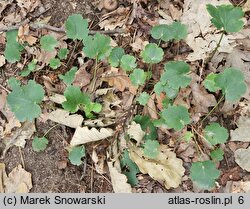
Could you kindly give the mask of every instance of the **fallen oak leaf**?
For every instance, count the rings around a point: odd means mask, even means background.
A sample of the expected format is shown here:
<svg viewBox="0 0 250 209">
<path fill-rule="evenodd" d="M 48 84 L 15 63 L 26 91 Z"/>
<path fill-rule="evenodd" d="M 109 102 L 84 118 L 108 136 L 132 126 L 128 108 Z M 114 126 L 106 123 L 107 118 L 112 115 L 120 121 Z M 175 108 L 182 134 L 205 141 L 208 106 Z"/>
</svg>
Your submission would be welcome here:
<svg viewBox="0 0 250 209">
<path fill-rule="evenodd" d="M 132 193 L 132 189 L 130 185 L 130 184 L 127 183 L 127 177 L 123 174 L 121 172 L 120 166 L 116 165 L 116 162 L 114 166 L 112 161 L 107 163 L 108 164 L 111 180 L 113 188 L 115 193 Z"/>
<path fill-rule="evenodd" d="M 70 143 L 71 146 L 75 146 L 85 144 L 91 142 L 97 141 L 108 138 L 109 137 L 113 135 L 113 130 L 109 128 L 101 128 L 99 132 L 96 128 L 92 128 L 90 129 L 87 127 L 77 127 Z"/>
<path fill-rule="evenodd" d="M 176 159 L 176 154 L 169 149 L 168 146 L 164 145 L 160 145 L 159 149 L 160 151 L 158 155 L 155 159 L 148 159 L 144 154 L 143 149 L 136 147 L 130 146 L 129 151 L 130 158 L 136 163 L 140 170 L 143 174 L 149 174 L 153 179 L 163 183 L 166 188 L 166 189 L 170 189 L 171 187 L 176 188 L 178 187 L 181 182 L 182 177 L 184 174 L 185 170 L 182 164 L 182 160 L 177 158 Z"/>
<path fill-rule="evenodd" d="M 31 173 L 28 172 L 23 169 L 21 165 L 19 165 L 13 169 L 9 174 L 8 177 L 4 183 L 5 187 L 5 193 L 28 193 L 32 187 Z"/>
<path fill-rule="evenodd" d="M 69 127 L 74 128 L 76 128 L 82 125 L 83 120 L 84 120 L 82 116 L 78 114 L 76 114 L 68 115 L 71 114 L 67 111 L 62 109 L 56 109 L 56 110 L 49 113 L 48 118 L 49 119 L 57 123 L 62 124 Z"/>
</svg>

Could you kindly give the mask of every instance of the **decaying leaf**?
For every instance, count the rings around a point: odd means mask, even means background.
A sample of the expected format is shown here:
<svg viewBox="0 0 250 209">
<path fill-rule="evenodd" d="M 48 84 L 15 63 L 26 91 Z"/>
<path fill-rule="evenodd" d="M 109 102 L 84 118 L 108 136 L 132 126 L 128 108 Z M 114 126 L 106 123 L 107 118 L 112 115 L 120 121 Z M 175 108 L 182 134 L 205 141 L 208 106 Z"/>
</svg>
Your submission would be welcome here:
<svg viewBox="0 0 250 209">
<path fill-rule="evenodd" d="M 246 0 L 248 1 L 244 4 L 243 9 L 244 12 L 249 12 L 250 10 L 250 0 Z"/>
<path fill-rule="evenodd" d="M 48 120 L 49 119 L 57 123 L 62 124 L 69 127 L 74 128 L 76 128 L 82 125 L 83 119 L 82 115 L 76 114 L 69 115 L 69 112 L 65 110 L 61 109 L 56 109 L 56 110 L 51 112 L 48 116 Z"/>
<path fill-rule="evenodd" d="M 182 160 L 177 158 L 176 159 L 176 154 L 169 149 L 166 145 L 160 145 L 160 149 L 159 147 L 160 152 L 156 159 L 148 159 L 144 154 L 143 150 L 140 148 L 131 146 L 129 150 L 130 157 L 137 165 L 142 173 L 147 174 L 148 174 L 154 179 L 158 181 L 163 183 L 166 188 L 169 189 L 172 187 L 177 188 L 181 182 L 182 177 L 184 174 L 185 170 L 182 164 Z"/>
<path fill-rule="evenodd" d="M 140 124 L 138 124 L 133 121 L 129 127 L 127 131 L 127 134 L 137 142 L 137 145 L 139 145 L 143 138 L 145 134 L 145 133 L 141 128 Z"/>
<path fill-rule="evenodd" d="M 250 147 L 246 148 L 248 149 L 240 149 L 236 150 L 234 154 L 236 163 L 243 169 L 248 170 L 246 171 L 250 172 Z"/>
<path fill-rule="evenodd" d="M 49 99 L 54 102 L 58 104 L 61 104 L 66 101 L 66 99 L 64 95 L 56 94 L 55 94 L 51 96 L 50 95 Z"/>
<path fill-rule="evenodd" d="M 85 144 L 91 142 L 97 141 L 108 138 L 109 137 L 113 135 L 113 130 L 109 128 L 101 128 L 99 132 L 96 128 L 92 128 L 90 129 L 87 127 L 77 127 L 70 143 L 71 146 L 75 146 Z"/>
<path fill-rule="evenodd" d="M 114 166 L 112 162 L 108 162 L 108 164 L 111 180 L 113 188 L 115 193 L 130 193 L 132 192 L 132 188 L 131 188 L 130 184 L 127 183 L 127 178 L 123 173 L 122 175 L 120 167 L 118 163 L 114 163 L 116 164 Z"/>
<path fill-rule="evenodd" d="M 23 169 L 21 165 L 19 165 L 13 169 L 9 174 L 4 184 L 5 186 L 5 193 L 28 193 L 29 191 L 32 187 L 32 183 L 31 174 Z"/>
<path fill-rule="evenodd" d="M 104 174 L 107 173 L 107 167 L 104 165 L 106 165 L 105 163 L 106 157 L 105 155 L 101 155 L 99 156 L 94 148 L 91 156 L 91 157 L 93 161 L 95 166 L 96 172 L 100 174 Z"/>
<path fill-rule="evenodd" d="M 237 141 L 250 142 L 250 117 L 247 117 L 241 116 L 238 121 L 237 124 L 238 128 L 234 130 L 231 130 L 230 133 L 231 137 L 231 141 Z"/>
</svg>

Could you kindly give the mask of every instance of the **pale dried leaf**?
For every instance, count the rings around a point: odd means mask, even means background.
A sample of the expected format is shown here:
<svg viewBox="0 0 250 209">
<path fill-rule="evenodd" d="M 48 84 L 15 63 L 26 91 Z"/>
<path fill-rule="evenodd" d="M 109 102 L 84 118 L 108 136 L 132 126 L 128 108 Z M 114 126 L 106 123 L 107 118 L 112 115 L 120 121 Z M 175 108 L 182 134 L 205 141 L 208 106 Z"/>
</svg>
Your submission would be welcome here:
<svg viewBox="0 0 250 209">
<path fill-rule="evenodd" d="M 148 174 L 154 179 L 164 184 L 164 186 L 168 189 L 172 188 L 176 188 L 180 185 L 182 177 L 184 174 L 185 170 L 182 164 L 182 160 L 177 158 L 176 159 L 176 154 L 169 149 L 168 146 L 164 145 L 160 145 L 160 149 L 159 147 L 160 152 L 156 159 L 151 159 L 149 160 L 144 154 L 142 149 L 137 147 L 130 147 L 129 152 L 131 158 L 137 165 L 142 173 L 147 174 Z"/>
<path fill-rule="evenodd" d="M 244 4 L 243 9 L 243 11 L 246 12 L 250 11 L 250 0 L 246 0 L 248 1 Z"/>
<path fill-rule="evenodd" d="M 6 178 L 5 187 L 5 193 L 28 193 L 32 187 L 32 183 L 31 174 L 23 169 L 21 165 L 19 165 L 13 169 L 9 174 L 7 180 Z"/>
<path fill-rule="evenodd" d="M 79 86 L 81 88 L 89 84 L 91 79 L 91 74 L 86 71 L 86 67 L 90 64 L 86 63 L 83 65 L 82 65 L 76 73 L 74 78 L 73 85 L 75 86 Z"/>
<path fill-rule="evenodd" d="M 149 100 L 148 101 L 147 105 L 144 107 L 149 115 L 152 119 L 157 119 L 159 118 L 157 109 L 156 108 L 155 99 L 156 95 L 154 94 L 152 95 L 151 95 Z"/>
<path fill-rule="evenodd" d="M 238 121 L 237 124 L 238 128 L 234 130 L 231 130 L 230 133 L 231 137 L 231 141 L 235 141 L 250 142 L 250 117 L 247 117 L 241 116 Z"/>
<path fill-rule="evenodd" d="M 27 126 L 23 126 L 21 127 L 22 129 L 20 135 L 17 137 L 15 142 L 14 145 L 24 148 L 26 143 L 26 140 L 31 138 L 32 135 L 36 132 L 36 128 L 34 122 L 27 122 L 28 124 Z"/>
<path fill-rule="evenodd" d="M 131 46 L 133 51 L 135 52 L 139 52 L 142 51 L 149 42 L 147 41 L 143 41 L 141 37 L 136 37 L 134 42 L 129 45 Z"/>
<path fill-rule="evenodd" d="M 83 120 L 84 120 L 82 116 L 78 114 L 76 114 L 68 115 L 71 114 L 67 111 L 62 109 L 56 109 L 56 110 L 49 113 L 48 118 L 49 119 L 57 123 L 62 124 L 69 127 L 74 128 L 76 128 L 82 125 Z"/>
<path fill-rule="evenodd" d="M 0 55 L 0 67 L 1 67 L 6 63 L 5 58 L 3 55 Z"/>
<path fill-rule="evenodd" d="M 54 102 L 58 104 L 61 104 L 66 101 L 66 99 L 64 95 L 56 94 L 55 94 L 51 96 L 50 95 L 49 100 Z"/>
<path fill-rule="evenodd" d="M 128 135 L 135 140 L 136 140 L 137 144 L 138 145 L 139 145 L 143 138 L 145 134 L 145 133 L 141 128 L 140 124 L 138 124 L 133 121 L 131 124 L 132 125 L 129 125 L 127 132 Z"/>
<path fill-rule="evenodd" d="M 75 146 L 85 144 L 91 142 L 97 141 L 108 138 L 109 137 L 113 135 L 113 130 L 109 128 L 101 128 L 99 132 L 96 128 L 92 128 L 90 129 L 87 127 L 77 127 L 74 134 L 72 139 L 70 143 L 70 145 Z"/>
<path fill-rule="evenodd" d="M 132 189 L 130 185 L 130 184 L 127 183 L 127 177 L 123 174 L 121 174 L 121 169 L 117 166 L 113 165 L 113 163 L 112 162 L 108 162 L 108 164 L 111 180 L 114 192 L 117 193 L 132 193 Z"/>
<path fill-rule="evenodd" d="M 105 165 L 106 156 L 103 155 L 99 156 L 98 156 L 96 151 L 94 148 L 91 156 L 91 157 L 94 163 L 96 172 L 100 174 L 104 174 L 107 173 L 107 169 Z"/>
<path fill-rule="evenodd" d="M 250 181 L 228 181 L 224 189 L 223 190 L 224 193 L 250 193 Z"/>
<path fill-rule="evenodd" d="M 234 154 L 235 158 L 235 162 L 243 169 L 244 169 L 249 172 L 250 172 L 250 147 L 246 148 L 248 149 L 240 149 L 236 150 Z"/>
</svg>

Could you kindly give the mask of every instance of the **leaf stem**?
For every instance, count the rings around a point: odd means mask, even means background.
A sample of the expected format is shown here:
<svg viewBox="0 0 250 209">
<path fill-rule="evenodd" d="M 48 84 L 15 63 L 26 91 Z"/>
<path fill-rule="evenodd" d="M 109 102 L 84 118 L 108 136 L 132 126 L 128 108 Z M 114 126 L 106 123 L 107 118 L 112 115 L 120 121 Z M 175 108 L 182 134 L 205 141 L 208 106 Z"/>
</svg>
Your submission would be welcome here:
<svg viewBox="0 0 250 209">
<path fill-rule="evenodd" d="M 221 34 L 219 41 L 216 46 L 216 47 L 208 59 L 207 62 L 208 63 L 211 61 L 214 56 L 216 52 L 220 46 L 222 39 L 225 33 L 225 32 L 224 30 Z"/>
<path fill-rule="evenodd" d="M 224 97 L 224 95 L 222 95 L 222 96 L 217 103 L 207 115 L 202 119 L 201 124 L 203 123 L 206 118 L 212 114 L 212 113 L 218 106 L 222 101 Z"/>
<path fill-rule="evenodd" d="M 47 130 L 46 132 L 43 136 L 42 138 L 46 136 L 50 131 L 59 125 L 61 124 L 57 124 L 53 126 L 49 129 L 48 128 L 48 132 Z"/>
</svg>

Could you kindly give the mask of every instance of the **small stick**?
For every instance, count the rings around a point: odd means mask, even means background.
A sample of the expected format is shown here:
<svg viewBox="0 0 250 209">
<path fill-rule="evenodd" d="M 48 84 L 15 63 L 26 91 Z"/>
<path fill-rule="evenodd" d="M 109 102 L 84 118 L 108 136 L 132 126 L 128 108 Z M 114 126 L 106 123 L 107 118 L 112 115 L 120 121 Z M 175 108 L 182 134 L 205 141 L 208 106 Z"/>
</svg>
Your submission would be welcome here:
<svg viewBox="0 0 250 209">
<path fill-rule="evenodd" d="M 35 29 L 45 29 L 60 33 L 66 33 L 64 27 L 60 27 L 60 28 L 45 24 L 34 23 L 30 23 L 30 28 Z M 98 33 L 107 34 L 107 35 L 114 34 L 121 34 L 126 32 L 126 30 L 122 29 L 115 29 L 113 30 L 108 30 L 104 31 L 100 30 L 94 31 L 96 30 L 90 30 L 89 33 L 91 35 Z M 27 19 L 19 24 L 12 26 L 8 27 L 4 27 L 0 29 L 0 32 L 6 32 L 8 31 L 17 29 L 21 26 L 25 25 L 29 23 L 29 19 Z"/>
<path fill-rule="evenodd" d="M 0 87 L 8 93 L 11 93 L 11 91 L 10 91 L 4 87 L 4 86 L 0 84 Z"/>
</svg>

